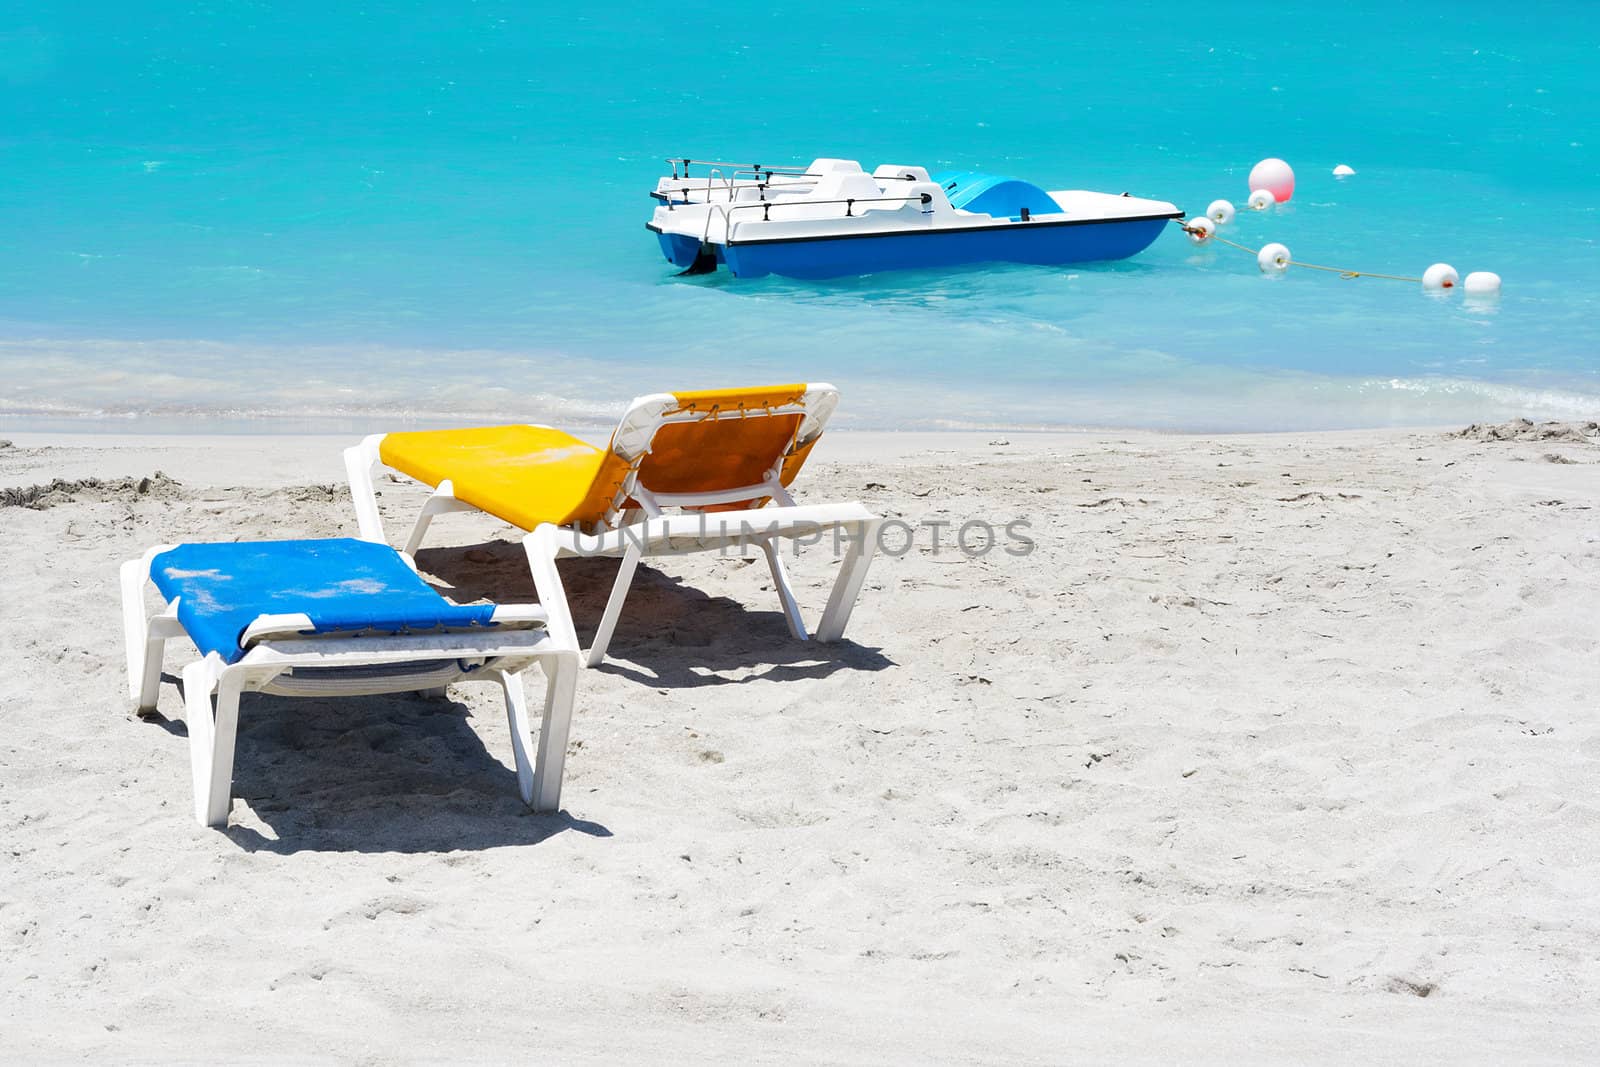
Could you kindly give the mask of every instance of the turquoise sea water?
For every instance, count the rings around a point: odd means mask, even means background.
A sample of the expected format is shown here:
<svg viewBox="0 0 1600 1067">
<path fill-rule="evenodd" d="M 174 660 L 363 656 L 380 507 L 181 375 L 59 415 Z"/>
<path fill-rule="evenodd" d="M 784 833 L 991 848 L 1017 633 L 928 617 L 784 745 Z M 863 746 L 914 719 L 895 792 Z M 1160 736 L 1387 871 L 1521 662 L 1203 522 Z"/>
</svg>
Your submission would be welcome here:
<svg viewBox="0 0 1600 1067">
<path fill-rule="evenodd" d="M 846 392 L 840 421 L 863 427 L 1110 425 L 1266 429 L 1600 416 L 1600 215 L 1599 6 L 1572 3 L 1074 4 L 1034 9 L 933 0 L 916 5 L 543 5 L 427 2 L 378 5 L 239 3 L 37 5 L 0 15 L 0 427 L 339 429 L 475 418 L 605 419 L 635 392 L 769 380 L 832 380 Z M 1277 239 L 1305 261 L 1414 276 L 1436 260 L 1505 277 L 1497 303 L 1430 297 L 1413 285 L 1297 271 L 1266 280 L 1245 253 L 1195 248 L 1176 229 L 1133 261 L 1057 269 L 1003 267 L 810 283 L 674 278 L 645 229 L 649 190 L 666 155 L 802 164 L 819 155 L 1012 173 L 1049 187 L 1133 191 L 1200 213 L 1218 196 L 1243 204 L 1249 166 L 1266 155 L 1288 158 L 1300 177 L 1294 202 L 1275 213 L 1242 216 L 1225 234 L 1251 247 Z"/>
</svg>

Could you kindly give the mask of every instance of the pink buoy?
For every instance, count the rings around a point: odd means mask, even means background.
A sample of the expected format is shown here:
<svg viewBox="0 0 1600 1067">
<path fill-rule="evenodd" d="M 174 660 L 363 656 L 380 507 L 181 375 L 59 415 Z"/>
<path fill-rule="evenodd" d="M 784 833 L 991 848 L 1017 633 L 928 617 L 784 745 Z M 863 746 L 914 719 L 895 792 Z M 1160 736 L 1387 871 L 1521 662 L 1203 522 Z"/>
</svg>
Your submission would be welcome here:
<svg viewBox="0 0 1600 1067">
<path fill-rule="evenodd" d="M 1257 163 L 1250 172 L 1248 182 L 1251 192 L 1263 189 L 1270 192 L 1276 202 L 1281 203 L 1289 201 L 1293 194 L 1295 179 L 1292 168 L 1285 161 L 1275 158 L 1268 158 Z"/>
</svg>

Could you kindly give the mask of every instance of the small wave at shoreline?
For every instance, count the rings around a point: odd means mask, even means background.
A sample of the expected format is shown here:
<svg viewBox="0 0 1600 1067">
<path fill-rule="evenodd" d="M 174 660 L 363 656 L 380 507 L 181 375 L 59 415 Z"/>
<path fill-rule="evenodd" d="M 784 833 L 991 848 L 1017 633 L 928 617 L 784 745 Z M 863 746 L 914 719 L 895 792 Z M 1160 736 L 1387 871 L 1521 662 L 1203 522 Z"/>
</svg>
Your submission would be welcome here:
<svg viewBox="0 0 1600 1067">
<path fill-rule="evenodd" d="M 772 377 L 769 371 L 736 368 L 703 353 L 667 367 L 549 351 L 461 350 L 372 346 L 292 346 L 190 341 L 36 340 L 0 342 L 0 421 L 10 430 L 149 432 L 348 433 L 446 424 L 519 421 L 595 427 L 610 424 L 633 394 Z M 931 375 L 921 381 L 867 367 L 835 382 L 846 394 L 837 425 L 862 430 L 1039 430 L 1140 428 L 1174 432 L 1253 432 L 1441 425 L 1512 418 L 1555 419 L 1600 417 L 1600 378 L 1492 380 L 1450 376 L 1374 377 L 1217 367 L 1169 361 L 1152 374 L 1104 377 L 1087 368 L 1084 379 L 1040 389 L 1002 380 L 979 384 Z"/>
</svg>

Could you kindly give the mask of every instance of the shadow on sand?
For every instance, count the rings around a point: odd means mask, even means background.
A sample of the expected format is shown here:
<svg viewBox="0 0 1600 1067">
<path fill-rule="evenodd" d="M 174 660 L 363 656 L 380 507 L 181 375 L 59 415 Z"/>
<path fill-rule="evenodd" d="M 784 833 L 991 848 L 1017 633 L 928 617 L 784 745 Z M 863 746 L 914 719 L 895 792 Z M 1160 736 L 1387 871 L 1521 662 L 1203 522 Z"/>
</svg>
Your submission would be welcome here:
<svg viewBox="0 0 1600 1067">
<path fill-rule="evenodd" d="M 831 644 L 793 639 L 779 610 L 752 610 L 738 600 L 713 595 L 644 563 L 639 566 L 605 661 L 597 670 L 663 689 L 826 677 L 840 670 L 879 671 L 895 664 L 878 650 L 845 639 Z M 422 549 L 416 561 L 443 594 L 461 603 L 484 598 L 506 602 L 534 602 L 537 598 L 521 544 L 495 541 L 471 546 Z M 588 647 L 617 574 L 618 562 L 613 559 L 581 558 L 560 561 L 559 567 L 580 643 Z M 819 605 L 804 605 L 813 624 Z M 765 570 L 764 562 L 748 563 Z"/>
<path fill-rule="evenodd" d="M 233 824 L 224 833 L 243 850 L 288 854 L 306 851 L 396 852 L 403 853 L 474 850 L 532 845 L 569 830 L 604 838 L 612 835 L 606 827 L 566 813 L 533 814 L 519 799 L 515 773 L 486 749 L 481 731 L 507 730 L 503 717 L 489 712 L 476 717 L 464 703 L 412 694 L 322 699 L 246 694 L 242 697 L 233 789 L 236 804 L 242 801 L 267 830 Z M 188 737 L 184 723 L 156 715 L 148 720 L 176 736 Z M 498 702 L 498 686 L 485 686 Z"/>
</svg>

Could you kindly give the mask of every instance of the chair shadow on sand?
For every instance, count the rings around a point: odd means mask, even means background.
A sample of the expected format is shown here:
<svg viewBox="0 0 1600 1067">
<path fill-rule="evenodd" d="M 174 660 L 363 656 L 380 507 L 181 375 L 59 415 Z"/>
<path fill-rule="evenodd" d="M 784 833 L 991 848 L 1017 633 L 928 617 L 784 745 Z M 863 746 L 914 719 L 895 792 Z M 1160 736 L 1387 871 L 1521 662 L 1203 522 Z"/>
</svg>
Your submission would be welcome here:
<svg viewBox="0 0 1600 1067">
<path fill-rule="evenodd" d="M 534 815 L 519 799 L 515 773 L 484 746 L 484 735 L 508 729 L 502 715 L 486 710 L 475 713 L 460 701 L 405 694 L 324 699 L 245 694 L 242 700 L 232 791 L 271 832 L 272 837 L 251 826 L 231 825 L 223 832 L 244 851 L 286 854 L 308 851 L 393 852 L 476 851 L 499 847 L 535 845 L 567 830 L 602 838 L 612 836 L 607 827 L 560 812 Z M 153 720 L 175 735 L 188 736 L 183 723 L 158 717 Z"/>
<path fill-rule="evenodd" d="M 637 570 L 606 661 L 593 670 L 660 688 L 691 688 L 715 685 L 827 677 L 841 670 L 877 672 L 896 665 L 880 651 L 845 639 L 830 644 L 793 639 L 779 610 L 751 610 L 741 601 L 709 594 L 642 562 Z M 469 546 L 423 549 L 416 555 L 419 567 L 441 593 L 460 604 L 483 598 L 509 603 L 537 601 L 524 550 L 518 542 L 493 541 Z M 589 646 L 618 571 L 617 559 L 573 558 L 558 563 L 581 646 Z M 765 562 L 758 559 L 747 564 L 765 569 Z"/>
</svg>

